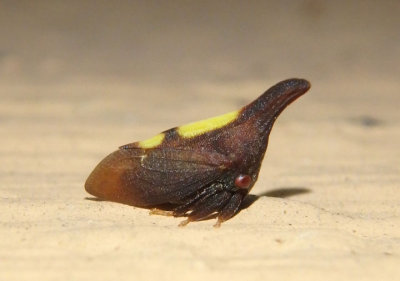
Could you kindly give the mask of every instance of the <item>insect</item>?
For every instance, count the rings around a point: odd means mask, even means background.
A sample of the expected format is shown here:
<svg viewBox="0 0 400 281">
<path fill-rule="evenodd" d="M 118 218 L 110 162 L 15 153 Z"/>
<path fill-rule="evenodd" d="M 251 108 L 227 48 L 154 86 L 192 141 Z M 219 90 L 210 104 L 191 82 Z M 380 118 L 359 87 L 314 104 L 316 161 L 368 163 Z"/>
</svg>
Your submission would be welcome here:
<svg viewBox="0 0 400 281">
<path fill-rule="evenodd" d="M 213 217 L 217 218 L 216 226 L 231 218 L 239 211 L 242 201 L 256 182 L 266 150 L 271 129 L 278 116 L 286 106 L 309 90 L 311 83 L 302 79 L 288 79 L 273 86 L 253 102 L 239 110 L 219 116 L 167 130 L 149 139 L 124 145 L 101 161 L 89 176 L 85 184 L 86 191 L 99 198 L 145 208 L 155 208 L 152 212 L 156 214 L 163 214 L 187 218 L 180 225 Z"/>
</svg>

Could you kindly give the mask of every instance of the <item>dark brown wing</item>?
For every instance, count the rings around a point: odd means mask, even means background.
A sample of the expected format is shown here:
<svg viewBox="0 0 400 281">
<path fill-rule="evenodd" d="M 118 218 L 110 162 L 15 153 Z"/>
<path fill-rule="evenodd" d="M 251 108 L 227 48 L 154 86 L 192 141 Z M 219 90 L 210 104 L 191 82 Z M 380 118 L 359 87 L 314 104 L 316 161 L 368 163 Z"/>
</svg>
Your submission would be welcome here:
<svg viewBox="0 0 400 281">
<path fill-rule="evenodd" d="M 89 177 L 85 186 L 88 192 L 98 197 L 113 201 L 139 206 L 146 206 L 157 205 L 167 203 L 178 203 L 184 198 L 190 195 L 219 178 L 230 167 L 231 162 L 226 156 L 216 152 L 204 151 L 194 151 L 171 148 L 149 149 L 134 149 L 121 149 L 111 154 L 102 161 L 95 169 Z"/>
</svg>

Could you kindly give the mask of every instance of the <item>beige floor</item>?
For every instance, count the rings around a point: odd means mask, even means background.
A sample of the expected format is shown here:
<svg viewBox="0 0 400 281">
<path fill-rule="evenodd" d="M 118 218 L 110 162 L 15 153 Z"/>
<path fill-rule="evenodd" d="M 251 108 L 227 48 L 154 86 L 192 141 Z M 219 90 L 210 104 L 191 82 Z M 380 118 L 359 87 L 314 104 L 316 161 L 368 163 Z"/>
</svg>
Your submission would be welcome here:
<svg viewBox="0 0 400 281">
<path fill-rule="evenodd" d="M 301 1 L 273 4 L 226 2 L 181 3 L 123 4 L 59 2 L 4 1 L 0 11 L 0 218 L 0 280 L 208 280 L 400 280 L 400 79 L 399 1 L 370 1 L 340 2 Z M 307 78 L 314 84 L 311 91 L 287 109 L 275 125 L 259 180 L 253 190 L 252 204 L 218 229 L 212 228 L 214 221 L 205 221 L 178 228 L 179 219 L 147 215 L 149 211 L 114 203 L 93 201 L 83 188 L 84 181 L 97 162 L 120 145 L 149 137 L 167 128 L 230 111 L 246 104 L 274 83 L 292 76 Z"/>
</svg>

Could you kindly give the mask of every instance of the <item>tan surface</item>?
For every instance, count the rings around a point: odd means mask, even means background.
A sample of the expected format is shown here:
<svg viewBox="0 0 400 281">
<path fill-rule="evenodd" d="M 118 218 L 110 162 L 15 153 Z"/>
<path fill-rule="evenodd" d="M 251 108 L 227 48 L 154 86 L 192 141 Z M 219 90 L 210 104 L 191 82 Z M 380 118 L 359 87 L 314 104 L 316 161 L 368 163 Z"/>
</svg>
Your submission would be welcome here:
<svg viewBox="0 0 400 281">
<path fill-rule="evenodd" d="M 399 1 L 361 1 L 348 4 L 302 1 L 278 4 L 229 4 L 194 3 L 115 5 L 100 3 L 81 4 L 21 1 L 3 1 L 0 13 L 0 100 L 0 280 L 206 280 L 212 278 L 223 280 L 400 280 L 400 113 L 400 72 Z M 212 228 L 213 220 L 190 224 L 184 228 L 177 228 L 180 219 L 152 216 L 145 210 L 113 203 L 85 200 L 84 181 L 96 163 L 119 145 L 148 137 L 170 127 L 237 109 L 256 97 L 275 82 L 293 76 L 308 78 L 313 84 L 312 90 L 284 112 L 272 132 L 269 149 L 258 182 L 252 192 L 261 197 L 219 229 Z"/>
</svg>

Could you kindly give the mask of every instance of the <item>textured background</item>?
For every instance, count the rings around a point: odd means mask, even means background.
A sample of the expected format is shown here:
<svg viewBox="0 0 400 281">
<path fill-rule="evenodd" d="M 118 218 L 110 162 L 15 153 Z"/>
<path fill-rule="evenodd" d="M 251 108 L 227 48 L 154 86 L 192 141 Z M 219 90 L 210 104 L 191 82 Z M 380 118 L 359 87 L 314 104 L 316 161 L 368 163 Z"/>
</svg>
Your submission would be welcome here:
<svg viewBox="0 0 400 281">
<path fill-rule="evenodd" d="M 400 38 L 399 1 L 165 1 L 0 1 L 0 280 L 148 280 L 158 278 L 166 280 L 205 280 L 212 277 L 221 280 L 377 280 L 400 280 L 400 114 Z M 148 211 L 115 203 L 87 200 L 83 185 L 88 174 L 104 156 L 122 144 L 147 138 L 165 129 L 237 109 L 254 99 L 272 84 L 290 77 L 308 78 L 313 84 L 311 91 L 288 108 L 276 123 L 258 182 L 252 192 L 259 199 L 219 229 L 212 228 L 213 221 L 205 221 L 178 228 L 179 219 L 149 216 Z"/>
</svg>

